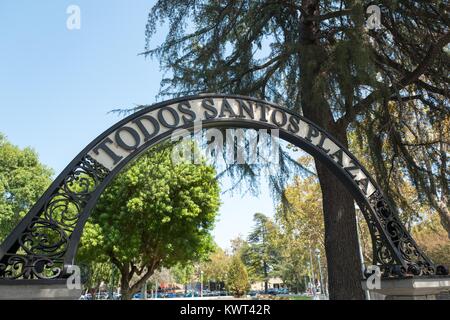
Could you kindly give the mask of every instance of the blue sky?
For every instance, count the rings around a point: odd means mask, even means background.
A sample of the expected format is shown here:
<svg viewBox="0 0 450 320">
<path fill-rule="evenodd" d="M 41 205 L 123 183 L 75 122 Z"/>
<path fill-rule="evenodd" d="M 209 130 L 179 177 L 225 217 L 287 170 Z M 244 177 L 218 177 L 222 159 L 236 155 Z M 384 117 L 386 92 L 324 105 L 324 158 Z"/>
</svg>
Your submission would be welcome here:
<svg viewBox="0 0 450 320">
<path fill-rule="evenodd" d="M 79 0 L 75 1 L 53 0 L 0 0 L 0 28 L 2 36 L 0 40 L 0 132 L 5 133 L 11 142 L 22 147 L 31 146 L 39 153 L 41 161 L 59 173 L 79 151 L 98 135 L 121 118 L 116 115 L 107 113 L 113 109 L 131 107 L 137 104 L 150 104 L 155 102 L 162 74 L 157 61 L 146 59 L 136 54 L 143 50 L 145 43 L 145 26 L 148 13 L 154 1 L 144 0 Z M 230 240 L 240 234 L 246 236 L 252 226 L 252 217 L 255 212 L 261 212 L 269 215 L 273 214 L 273 205 L 267 186 L 263 184 L 261 196 L 257 197 L 225 194 L 222 198 L 223 203 L 214 236 L 219 245 L 227 247 Z M 66 12 L 68 5 L 78 5 L 81 10 L 81 30 L 68 30 L 66 26 L 68 16 Z M 163 26 L 154 38 L 154 44 L 162 43 L 166 30 Z"/>
</svg>

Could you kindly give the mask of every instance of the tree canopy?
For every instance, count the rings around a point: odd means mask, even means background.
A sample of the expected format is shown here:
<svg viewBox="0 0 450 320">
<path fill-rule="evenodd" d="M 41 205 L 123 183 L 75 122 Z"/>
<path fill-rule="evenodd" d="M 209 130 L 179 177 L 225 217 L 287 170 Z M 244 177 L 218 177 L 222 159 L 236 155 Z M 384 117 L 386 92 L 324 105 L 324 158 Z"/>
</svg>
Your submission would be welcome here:
<svg viewBox="0 0 450 320">
<path fill-rule="evenodd" d="M 186 162 L 174 164 L 171 158 L 171 148 L 163 147 L 158 150 L 151 150 L 122 172 L 104 192 L 98 202 L 89 224 L 85 229 L 80 248 L 80 257 L 90 259 L 103 256 L 117 266 L 121 274 L 121 286 L 124 299 L 129 298 L 131 294 L 136 293 L 154 272 L 162 267 L 171 267 L 180 262 L 185 263 L 202 259 L 214 248 L 211 233 L 219 206 L 219 187 L 215 177 L 215 170 L 203 162 L 197 165 Z"/>
<path fill-rule="evenodd" d="M 202 262 L 200 266 L 201 269 L 204 273 L 204 281 L 212 281 L 218 284 L 225 283 L 226 281 L 228 271 L 230 263 L 231 258 L 226 254 L 224 250 L 217 246 L 216 246 L 215 250 L 210 254 L 206 261 Z"/>
<path fill-rule="evenodd" d="M 53 172 L 46 166 L 40 163 L 37 153 L 33 149 L 29 148 L 21 149 L 8 141 L 5 136 L 0 133 L 0 242 L 4 240 L 6 237 L 35 203 L 43 194 L 50 183 Z"/>
<path fill-rule="evenodd" d="M 250 286 L 248 278 L 248 274 L 246 269 L 239 255 L 234 255 L 231 260 L 231 261 L 227 275 L 227 290 L 237 297 L 242 297 L 248 291 Z"/>
</svg>

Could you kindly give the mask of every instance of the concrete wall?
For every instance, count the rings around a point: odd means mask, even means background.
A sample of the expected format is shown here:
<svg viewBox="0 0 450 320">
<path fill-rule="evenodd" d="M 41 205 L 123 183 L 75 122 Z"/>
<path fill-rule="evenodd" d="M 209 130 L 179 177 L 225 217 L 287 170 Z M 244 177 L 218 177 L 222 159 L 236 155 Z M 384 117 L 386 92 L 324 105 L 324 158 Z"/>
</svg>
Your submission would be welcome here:
<svg viewBox="0 0 450 320">
<path fill-rule="evenodd" d="M 65 280 L 11 280 L 0 280 L 0 300 L 77 300 L 81 295 L 81 289 L 68 289 Z"/>
</svg>

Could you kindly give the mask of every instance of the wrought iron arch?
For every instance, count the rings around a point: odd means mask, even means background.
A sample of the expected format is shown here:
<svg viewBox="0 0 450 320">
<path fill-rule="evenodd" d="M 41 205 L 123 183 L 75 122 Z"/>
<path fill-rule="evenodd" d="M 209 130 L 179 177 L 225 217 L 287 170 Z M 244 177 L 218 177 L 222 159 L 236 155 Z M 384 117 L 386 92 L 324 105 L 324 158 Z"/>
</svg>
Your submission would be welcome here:
<svg viewBox="0 0 450 320">
<path fill-rule="evenodd" d="M 373 246 L 373 262 L 381 267 L 384 277 L 412 275 L 417 276 L 425 275 L 446 274 L 446 269 L 435 265 L 420 249 L 387 202 L 381 190 L 366 170 L 350 152 L 324 130 L 302 116 L 272 103 L 248 97 L 231 95 L 204 94 L 175 99 L 159 103 L 138 112 L 122 120 L 99 136 L 74 158 L 0 246 L 0 279 L 55 279 L 67 277 L 67 268 L 73 264 L 84 226 L 101 193 L 126 164 L 152 146 L 166 139 L 176 130 L 182 129 L 193 130 L 195 121 L 201 121 L 203 128 L 255 128 L 278 129 L 280 137 L 304 150 L 327 165 L 352 194 L 363 212 L 371 234 Z"/>
</svg>

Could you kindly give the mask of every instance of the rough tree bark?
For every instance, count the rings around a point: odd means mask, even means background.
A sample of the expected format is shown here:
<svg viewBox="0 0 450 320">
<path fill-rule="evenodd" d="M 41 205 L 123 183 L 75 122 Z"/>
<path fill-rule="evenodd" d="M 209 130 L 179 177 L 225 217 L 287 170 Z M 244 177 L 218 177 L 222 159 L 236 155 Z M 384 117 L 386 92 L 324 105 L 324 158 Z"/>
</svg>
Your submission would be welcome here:
<svg viewBox="0 0 450 320">
<path fill-rule="evenodd" d="M 136 272 L 134 266 L 131 267 L 131 271 L 126 265 L 124 269 L 120 269 L 121 275 L 121 290 L 122 300 L 131 300 L 134 294 L 135 294 L 141 290 L 143 286 L 154 273 L 156 269 L 154 268 L 150 268 L 140 273 Z M 140 276 L 139 280 L 135 281 L 134 284 L 131 284 L 134 276 Z"/>
<path fill-rule="evenodd" d="M 325 232 L 325 246 L 328 265 L 328 279 L 330 295 L 330 299 L 334 300 L 351 299 L 364 299 L 364 295 L 360 283 L 362 277 L 355 216 L 354 201 L 352 196 L 323 164 L 316 162 L 316 166 L 320 182 L 322 192 Z M 337 138 L 342 142 L 345 136 Z"/>
<path fill-rule="evenodd" d="M 113 254 L 109 254 L 110 258 L 113 263 L 119 270 L 121 274 L 120 284 L 121 294 L 121 300 L 131 300 L 134 294 L 138 292 L 142 287 L 160 266 L 160 259 L 157 259 L 143 267 L 139 270 L 134 264 L 130 263 L 123 263 L 118 260 Z M 138 280 L 133 281 L 134 277 L 139 277 Z"/>
<path fill-rule="evenodd" d="M 316 167 L 322 191 L 325 232 L 325 242 L 328 270 L 328 279 L 330 299 L 336 300 L 349 299 L 364 299 L 364 294 L 360 282 L 362 278 L 360 257 L 358 243 L 354 199 L 344 187 L 326 167 L 316 160 Z M 334 119 L 328 103 L 324 94 L 325 90 L 322 86 L 320 68 L 326 59 L 326 52 L 318 41 L 319 24 L 309 19 L 303 19 L 300 24 L 301 34 L 299 54 L 301 104 L 304 115 L 332 134 L 336 138 L 347 148 L 348 142 L 346 132 L 347 127 L 337 123 Z M 306 0 L 302 2 L 302 10 L 309 16 L 319 15 L 319 0 Z"/>
</svg>

